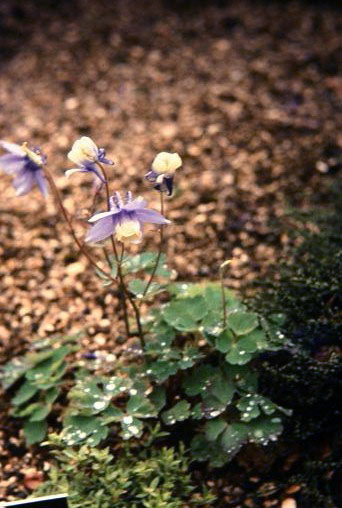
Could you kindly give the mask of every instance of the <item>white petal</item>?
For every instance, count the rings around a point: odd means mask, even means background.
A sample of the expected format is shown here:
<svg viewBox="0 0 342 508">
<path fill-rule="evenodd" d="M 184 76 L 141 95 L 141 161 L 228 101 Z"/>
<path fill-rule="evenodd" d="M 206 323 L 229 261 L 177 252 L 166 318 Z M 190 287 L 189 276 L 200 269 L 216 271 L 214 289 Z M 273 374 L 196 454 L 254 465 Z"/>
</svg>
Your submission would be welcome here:
<svg viewBox="0 0 342 508">
<path fill-rule="evenodd" d="M 73 162 L 78 165 L 83 165 L 88 162 L 93 162 L 97 160 L 98 156 L 98 149 L 95 143 L 89 137 L 83 136 L 83 137 L 75 141 L 72 147 L 72 149 L 68 154 L 68 158 Z"/>
<path fill-rule="evenodd" d="M 71 176 L 73 174 L 77 172 L 86 172 L 86 171 L 80 168 L 74 168 L 72 169 L 66 170 L 65 173 L 64 173 L 67 178 Z"/>
<path fill-rule="evenodd" d="M 139 220 L 123 220 L 122 222 L 116 225 L 115 232 L 115 237 L 118 241 L 123 242 L 127 240 L 133 243 L 140 243 L 142 238 L 141 226 Z"/>
<path fill-rule="evenodd" d="M 152 169 L 155 173 L 160 174 L 164 173 L 171 176 L 175 173 L 176 169 L 182 165 L 182 160 L 178 153 L 159 152 L 155 158 L 152 164 Z"/>
<path fill-rule="evenodd" d="M 112 210 L 110 211 L 102 212 L 95 215 L 88 220 L 89 223 L 95 222 L 101 219 L 109 216 L 112 215 L 116 214 L 119 210 Z"/>
</svg>

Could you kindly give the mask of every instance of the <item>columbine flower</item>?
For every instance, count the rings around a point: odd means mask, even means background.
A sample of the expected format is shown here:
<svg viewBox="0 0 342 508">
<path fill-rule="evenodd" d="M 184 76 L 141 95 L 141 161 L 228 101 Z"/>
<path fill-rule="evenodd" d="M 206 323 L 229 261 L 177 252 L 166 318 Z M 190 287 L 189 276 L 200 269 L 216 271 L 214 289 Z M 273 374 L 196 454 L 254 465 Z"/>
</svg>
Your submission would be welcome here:
<svg viewBox="0 0 342 508">
<path fill-rule="evenodd" d="M 48 192 L 46 179 L 42 168 L 46 161 L 46 156 L 37 147 L 30 149 L 25 142 L 22 146 L 4 141 L 0 141 L 0 146 L 9 153 L 1 156 L 0 159 L 0 167 L 8 174 L 12 174 L 16 175 L 13 181 L 13 186 L 15 187 L 17 196 L 21 196 L 27 194 L 31 189 L 36 184 L 45 198 Z"/>
<path fill-rule="evenodd" d="M 140 243 L 142 239 L 142 227 L 144 223 L 165 224 L 171 223 L 158 212 L 150 209 L 146 207 L 147 203 L 141 196 L 132 200 L 131 192 L 127 192 L 125 204 L 117 191 L 110 199 L 110 211 L 102 212 L 95 215 L 88 221 L 95 224 L 86 235 L 86 242 L 94 243 L 103 241 L 113 234 L 119 242 L 129 241 L 133 243 Z"/>
<path fill-rule="evenodd" d="M 97 146 L 91 138 L 84 136 L 74 142 L 71 150 L 68 154 L 68 158 L 77 165 L 77 168 L 69 169 L 64 173 L 67 177 L 76 172 L 92 172 L 104 183 L 106 183 L 101 173 L 96 166 L 96 161 L 104 164 L 113 165 L 114 162 L 105 158 L 105 150 L 102 148 L 98 148 Z"/>
<path fill-rule="evenodd" d="M 175 172 L 182 164 L 182 160 L 178 153 L 160 152 L 155 158 L 152 164 L 151 170 L 144 177 L 149 181 L 155 183 L 154 188 L 161 192 L 166 191 L 169 196 L 172 195 L 173 187 L 173 177 Z"/>
</svg>

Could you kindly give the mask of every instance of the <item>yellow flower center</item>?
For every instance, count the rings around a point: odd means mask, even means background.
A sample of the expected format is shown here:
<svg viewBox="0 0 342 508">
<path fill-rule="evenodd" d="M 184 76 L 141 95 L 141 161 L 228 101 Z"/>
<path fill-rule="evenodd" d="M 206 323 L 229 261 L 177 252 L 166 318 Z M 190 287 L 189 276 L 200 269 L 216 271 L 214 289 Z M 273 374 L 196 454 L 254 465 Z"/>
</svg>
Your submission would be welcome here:
<svg viewBox="0 0 342 508">
<path fill-rule="evenodd" d="M 139 221 L 135 220 L 126 220 L 116 226 L 115 233 L 115 237 L 119 242 L 129 241 L 133 243 L 140 243 L 142 235 Z"/>
</svg>

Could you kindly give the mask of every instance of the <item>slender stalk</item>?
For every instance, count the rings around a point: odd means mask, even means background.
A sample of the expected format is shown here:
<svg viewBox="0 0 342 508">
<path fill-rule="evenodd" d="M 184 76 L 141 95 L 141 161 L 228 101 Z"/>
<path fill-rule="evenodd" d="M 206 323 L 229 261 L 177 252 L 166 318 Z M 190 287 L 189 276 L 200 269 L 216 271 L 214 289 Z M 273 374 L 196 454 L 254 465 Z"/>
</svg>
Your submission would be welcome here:
<svg viewBox="0 0 342 508">
<path fill-rule="evenodd" d="M 156 261 L 149 279 L 143 293 L 143 297 L 147 294 L 148 290 L 151 285 L 157 270 L 161 256 L 164 242 L 164 229 L 163 225 L 160 225 L 160 239 L 157 257 Z M 164 215 L 164 199 L 163 194 L 164 193 L 160 192 L 160 206 L 161 214 Z"/>
<path fill-rule="evenodd" d="M 120 258 L 118 254 L 113 235 L 111 235 L 111 241 L 113 253 L 118 267 L 118 275 L 120 283 L 120 292 L 122 296 L 122 303 L 124 315 L 124 319 L 126 331 L 127 339 L 130 335 L 130 331 L 126 298 L 128 299 L 132 306 L 135 313 L 136 320 L 141 344 L 143 346 L 145 345 L 142 327 L 141 324 L 139 311 L 126 286 L 123 275 L 121 266 L 123 254 L 123 249 Z M 107 207 L 110 211 L 110 194 L 107 175 L 105 169 L 101 163 L 97 162 L 97 164 L 101 170 L 105 181 L 105 185 L 107 201 Z"/>
<path fill-rule="evenodd" d="M 143 329 L 141 324 L 140 313 L 139 309 L 131 295 L 125 284 L 122 272 L 122 268 L 116 246 L 113 239 L 113 245 L 114 255 L 118 265 L 118 273 L 120 281 L 122 281 L 122 289 L 125 295 L 131 304 L 134 311 L 137 325 L 138 329 L 138 333 L 141 345 L 143 350 L 145 347 L 145 343 Z"/>
<path fill-rule="evenodd" d="M 112 267 L 111 262 L 107 248 L 104 246 L 103 245 L 102 249 L 108 265 L 108 266 L 111 271 Z"/>
<path fill-rule="evenodd" d="M 221 264 L 220 267 L 219 272 L 220 276 L 221 292 L 222 303 L 223 319 L 223 325 L 225 329 L 227 325 L 227 308 L 225 299 L 225 295 L 224 278 L 225 269 L 231 262 L 231 260 L 227 260 Z"/>
<path fill-rule="evenodd" d="M 71 221 L 67 211 L 64 206 L 63 201 L 58 188 L 55 183 L 52 174 L 49 169 L 45 165 L 44 170 L 54 195 L 56 201 L 65 220 L 67 224 L 74 241 L 80 251 L 87 259 L 92 266 L 104 275 L 113 282 L 117 282 L 113 277 L 99 266 L 93 259 L 76 235 Z"/>
</svg>

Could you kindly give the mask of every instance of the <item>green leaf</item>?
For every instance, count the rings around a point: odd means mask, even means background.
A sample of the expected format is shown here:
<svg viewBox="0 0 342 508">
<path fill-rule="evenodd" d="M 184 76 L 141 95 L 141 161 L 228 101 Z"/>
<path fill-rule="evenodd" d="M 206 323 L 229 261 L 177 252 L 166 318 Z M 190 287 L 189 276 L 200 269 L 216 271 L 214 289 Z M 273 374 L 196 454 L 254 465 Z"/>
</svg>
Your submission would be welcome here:
<svg viewBox="0 0 342 508">
<path fill-rule="evenodd" d="M 32 385 L 27 381 L 25 381 L 16 393 L 15 397 L 12 400 L 12 404 L 15 405 L 20 405 L 28 401 L 29 400 L 37 393 L 38 389 L 37 387 Z"/>
<path fill-rule="evenodd" d="M 11 415 L 15 416 L 16 417 L 25 417 L 29 416 L 35 411 L 41 407 L 40 403 L 39 402 L 35 402 L 28 405 L 24 405 L 23 407 L 18 407 L 20 406 L 14 407 L 11 411 Z"/>
<path fill-rule="evenodd" d="M 247 441 L 248 437 L 248 425 L 236 423 L 233 423 L 229 425 L 228 424 L 220 440 L 223 448 L 230 457 L 237 453 L 243 444 Z"/>
<path fill-rule="evenodd" d="M 196 461 L 203 461 L 210 460 L 210 465 L 213 467 L 220 467 L 224 465 L 228 460 L 227 453 L 223 450 L 221 445 L 217 441 L 209 442 L 203 434 L 198 434 L 191 440 L 191 453 L 193 457 Z"/>
<path fill-rule="evenodd" d="M 158 412 L 165 406 L 166 402 L 166 395 L 165 388 L 161 386 L 155 386 L 153 387 L 153 391 L 149 396 L 151 401 L 154 406 L 156 411 Z"/>
<path fill-rule="evenodd" d="M 51 377 L 54 381 L 62 376 L 65 370 L 65 364 L 64 359 L 70 352 L 70 348 L 67 346 L 62 346 L 61 348 L 55 349 L 50 357 L 44 360 L 38 364 L 32 369 L 26 372 L 26 378 L 33 383 L 38 386 L 38 384 L 51 383 Z"/>
<path fill-rule="evenodd" d="M 190 346 L 191 347 L 187 347 L 182 351 L 180 352 L 181 356 L 181 357 L 178 362 L 178 366 L 180 370 L 185 370 L 191 367 L 195 364 L 197 360 L 201 359 L 203 356 L 200 352 L 198 348 Z"/>
<path fill-rule="evenodd" d="M 166 322 L 175 329 L 182 331 L 195 331 L 198 327 L 198 322 L 206 315 L 208 308 L 204 298 L 200 296 L 193 297 L 195 298 L 184 299 L 180 301 L 175 300 L 166 305 L 163 310 L 163 316 Z"/>
<path fill-rule="evenodd" d="M 139 394 L 130 397 L 128 401 L 126 406 L 126 410 L 129 415 L 134 416 L 140 418 L 149 418 L 157 415 L 154 407 L 150 400 L 143 396 Z"/>
<path fill-rule="evenodd" d="M 74 407 L 81 409 L 84 414 L 93 415 L 100 413 L 108 407 L 112 398 L 114 389 L 111 393 L 107 389 L 104 391 L 98 387 L 97 381 L 86 381 L 82 380 L 77 383 L 68 394 L 69 399 L 72 401 Z"/>
<path fill-rule="evenodd" d="M 69 415 L 65 417 L 63 424 L 64 426 L 62 433 L 62 438 L 68 446 L 74 445 L 86 440 L 90 446 L 96 446 L 100 441 L 106 437 L 108 430 L 100 418 L 93 416 L 73 415 Z"/>
<path fill-rule="evenodd" d="M 52 408 L 51 405 L 44 405 L 40 404 L 31 414 L 29 418 L 30 423 L 31 422 L 40 422 L 43 420 L 45 420 L 48 415 L 51 411 Z"/>
<path fill-rule="evenodd" d="M 234 338 L 231 331 L 229 329 L 225 329 L 216 339 L 216 341 L 215 345 L 217 350 L 223 353 L 227 353 L 230 349 L 232 344 L 233 338 Z"/>
<path fill-rule="evenodd" d="M 130 281 L 128 285 L 130 291 L 139 299 L 141 299 L 149 296 L 153 296 L 161 292 L 165 289 L 162 285 L 155 282 L 151 283 L 145 296 L 143 296 L 148 283 L 148 281 L 140 280 L 141 279 L 136 279 L 131 281 Z"/>
<path fill-rule="evenodd" d="M 140 271 L 144 271 L 151 272 L 155 265 L 158 253 L 154 252 L 143 252 L 134 256 L 127 255 L 124 259 L 122 264 L 122 268 L 123 274 L 131 274 L 136 273 Z M 160 258 L 159 263 L 158 269 L 164 267 L 165 263 L 165 254 L 162 254 Z"/>
<path fill-rule="evenodd" d="M 214 379 L 211 385 L 208 390 L 209 394 L 215 397 L 225 406 L 230 403 L 233 398 L 236 389 L 234 385 L 226 378 L 222 374 L 218 374 Z"/>
<path fill-rule="evenodd" d="M 42 421 L 36 422 L 26 421 L 23 430 L 26 441 L 28 445 L 31 445 L 42 441 L 46 435 L 47 429 L 47 425 L 46 421 Z"/>
<path fill-rule="evenodd" d="M 47 403 L 52 404 L 57 398 L 60 392 L 60 390 L 56 387 L 52 387 L 46 391 L 45 395 L 45 399 Z"/>
<path fill-rule="evenodd" d="M 276 417 L 272 418 L 266 417 L 260 417 L 249 424 L 249 440 L 256 443 L 265 445 L 270 441 L 276 441 L 278 437 L 281 433 L 283 429 L 281 419 Z"/>
<path fill-rule="evenodd" d="M 227 318 L 227 322 L 229 326 L 234 332 L 235 334 L 240 335 L 245 335 L 249 333 L 253 330 L 259 326 L 257 314 L 253 313 L 240 311 L 236 311 L 229 314 Z"/>
<path fill-rule="evenodd" d="M 134 417 L 130 416 L 125 416 L 121 422 L 122 428 L 121 436 L 122 436 L 124 440 L 126 440 L 132 438 L 132 437 L 137 438 L 141 437 L 143 429 L 143 425 L 141 421 L 138 419 Z"/>
<path fill-rule="evenodd" d="M 233 344 L 230 351 L 226 356 L 225 358 L 227 362 L 233 365 L 243 365 L 247 363 L 252 359 L 252 355 L 246 351 L 240 348 L 238 343 L 234 343 L 236 344 Z"/>
<path fill-rule="evenodd" d="M 178 421 L 183 421 L 190 417 L 190 405 L 186 400 L 181 400 L 174 406 L 170 410 L 162 412 L 162 418 L 165 424 L 171 425 Z"/>
<path fill-rule="evenodd" d="M 224 364 L 223 369 L 225 375 L 232 383 L 240 389 L 246 391 L 253 392 L 257 390 L 258 386 L 258 378 L 256 373 L 249 367 L 245 365 L 241 366 L 235 365 L 230 365 Z"/>
<path fill-rule="evenodd" d="M 258 417 L 260 413 L 259 405 L 262 397 L 256 394 L 247 394 L 238 401 L 237 407 L 242 413 L 240 417 L 241 421 L 245 422 L 249 422 L 254 419 Z"/>
<path fill-rule="evenodd" d="M 205 431 L 206 437 L 209 441 L 215 441 L 218 437 L 225 429 L 227 426 L 227 422 L 224 420 L 220 418 L 216 418 L 216 419 L 210 421 L 206 423 Z"/>
<path fill-rule="evenodd" d="M 192 371 L 191 374 L 186 377 L 183 383 L 183 387 L 185 392 L 188 396 L 194 396 L 199 394 L 203 392 L 208 386 L 210 382 L 217 370 L 213 367 L 209 365 L 202 365 Z"/>
<path fill-rule="evenodd" d="M 102 421 L 104 424 L 108 424 L 114 422 L 120 422 L 124 416 L 124 415 L 123 411 L 112 405 L 110 405 L 102 412 L 101 417 Z"/>
<path fill-rule="evenodd" d="M 149 364 L 146 373 L 151 374 L 160 382 L 162 382 L 172 375 L 176 374 L 178 370 L 178 365 L 176 362 L 172 362 L 163 360 L 158 360 Z"/>
</svg>

